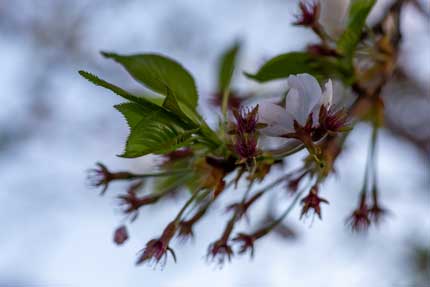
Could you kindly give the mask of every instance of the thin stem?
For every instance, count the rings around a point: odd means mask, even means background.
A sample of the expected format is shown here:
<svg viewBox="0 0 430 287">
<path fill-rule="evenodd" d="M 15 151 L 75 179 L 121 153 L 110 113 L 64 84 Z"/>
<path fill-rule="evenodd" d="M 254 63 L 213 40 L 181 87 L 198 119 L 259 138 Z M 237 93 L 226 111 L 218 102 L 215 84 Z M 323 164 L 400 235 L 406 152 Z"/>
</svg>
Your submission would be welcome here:
<svg viewBox="0 0 430 287">
<path fill-rule="evenodd" d="M 316 183 L 312 180 L 311 176 L 309 183 L 300 191 L 299 191 L 285 211 L 274 221 L 262 230 L 263 232 L 260 237 L 264 236 L 266 234 L 283 221 L 289 214 L 295 206 L 304 192 L 309 189 L 310 185 L 311 186 Z"/>
<path fill-rule="evenodd" d="M 192 194 L 192 195 L 188 200 L 183 206 L 179 212 L 174 220 L 174 221 L 178 223 L 180 220 L 183 214 L 192 202 L 196 199 L 198 194 L 199 194 L 200 190 L 198 189 L 197 191 Z M 206 191 L 207 194 L 209 194 L 209 191 Z"/>
<path fill-rule="evenodd" d="M 252 180 L 249 184 L 247 190 L 246 190 L 244 195 L 242 199 L 242 203 L 244 203 L 250 192 L 254 183 L 254 180 Z"/>
<path fill-rule="evenodd" d="M 266 235 L 275 227 L 283 221 L 289 214 L 295 206 L 299 200 L 301 196 L 306 189 L 302 189 L 301 191 L 297 193 L 297 194 L 286 210 L 275 220 L 266 226 L 260 229 L 256 232 L 254 234 L 256 238 L 257 239 L 258 239 Z"/>
<path fill-rule="evenodd" d="M 376 159 L 377 151 L 377 140 L 379 128 L 374 122 L 371 139 L 372 155 L 372 184 L 373 184 L 371 187 L 372 193 L 375 202 L 377 199 L 377 163 Z"/>
<path fill-rule="evenodd" d="M 222 131 L 223 137 L 224 139 L 227 135 L 228 130 L 227 132 L 228 121 L 227 116 L 228 106 L 228 102 L 230 94 L 230 88 L 228 85 L 223 92 L 222 105 L 221 103 L 222 117 Z"/>
<path fill-rule="evenodd" d="M 232 186 L 233 184 L 234 186 L 235 180 L 234 179 L 230 181 L 225 185 L 224 189 L 226 190 Z"/>
<path fill-rule="evenodd" d="M 130 179 L 142 178 L 155 177 L 159 177 L 168 176 L 172 175 L 179 174 L 187 173 L 193 171 L 190 169 L 183 169 L 181 170 L 175 170 L 163 172 L 159 172 L 142 174 L 131 174 L 129 178 Z"/>
<path fill-rule="evenodd" d="M 209 201 L 202 206 L 189 220 L 186 221 L 193 225 L 194 224 L 202 218 L 205 214 L 211 205 L 213 201 Z"/>
<path fill-rule="evenodd" d="M 329 47 L 328 43 L 329 41 L 334 42 L 334 39 L 330 37 L 330 36 L 324 29 L 321 24 L 316 24 L 312 29 L 316 35 L 320 38 L 324 46 L 325 46 Z"/>
<path fill-rule="evenodd" d="M 287 179 L 289 178 L 298 171 L 302 169 L 298 169 L 279 178 L 267 186 L 255 192 L 254 193 L 247 201 L 246 198 L 248 198 L 248 193 L 244 199 L 246 200 L 241 202 L 241 205 L 244 206 L 246 205 L 245 210 L 248 210 L 250 206 L 256 202 L 258 200 L 265 194 L 276 186 L 283 182 Z M 305 172 L 305 174 L 303 176 L 307 174 Z"/>
<path fill-rule="evenodd" d="M 378 128 L 375 123 L 372 127 L 372 133 L 370 143 L 368 149 L 365 174 L 364 179 L 362 191 L 361 190 L 362 195 L 366 195 L 367 191 L 373 189 L 375 182 L 375 175 L 374 171 L 375 167 L 375 149 L 377 138 Z"/>
<path fill-rule="evenodd" d="M 290 147 L 290 146 L 273 150 L 269 150 L 268 153 L 270 153 L 273 157 L 275 159 L 281 159 L 287 156 L 289 156 L 298 152 L 304 149 L 306 147 L 302 144 L 299 145 L 294 147 Z"/>
<path fill-rule="evenodd" d="M 186 221 L 191 222 L 193 224 L 199 220 L 206 212 L 213 203 L 218 197 L 213 198 L 215 199 L 211 199 L 209 200 L 191 217 L 192 218 Z M 226 184 L 225 189 L 228 189 L 234 182 L 235 181 L 230 181 L 230 182 Z M 188 212 L 186 216 L 191 214 L 195 209 L 195 206 L 188 211 Z M 203 195 L 203 199 L 204 198 L 211 192 L 207 192 Z"/>
<path fill-rule="evenodd" d="M 297 193 L 297 194 L 286 210 L 280 215 L 280 217 L 271 223 L 266 227 L 263 229 L 266 230 L 268 232 L 285 219 L 295 206 L 299 200 L 301 196 L 306 189 L 304 189 Z"/>
<path fill-rule="evenodd" d="M 372 155 L 372 163 L 373 169 L 376 169 L 376 149 L 378 133 L 379 128 L 378 127 L 375 123 L 373 126 L 371 139 Z M 377 173 L 375 172 L 377 171 L 373 170 L 373 174 Z"/>
<path fill-rule="evenodd" d="M 292 172 L 287 174 L 280 177 L 268 185 L 255 192 L 255 194 L 264 192 L 269 190 L 275 187 L 289 178 L 297 171 L 294 171 Z M 298 171 L 300 170 L 296 170 Z"/>
<path fill-rule="evenodd" d="M 227 114 L 228 102 L 230 94 L 229 88 L 228 88 L 223 91 L 222 105 L 222 116 L 223 114 L 224 124 L 227 120 Z"/>
<path fill-rule="evenodd" d="M 237 208 L 234 212 L 233 216 L 230 219 L 227 224 L 221 237 L 222 240 L 227 241 L 230 235 L 233 230 L 235 224 L 238 219 L 240 212 L 241 211 Z M 247 190 L 246 190 L 241 202 L 241 206 L 242 205 L 244 204 L 249 193 L 252 188 L 254 181 L 251 181 L 248 186 Z"/>
</svg>

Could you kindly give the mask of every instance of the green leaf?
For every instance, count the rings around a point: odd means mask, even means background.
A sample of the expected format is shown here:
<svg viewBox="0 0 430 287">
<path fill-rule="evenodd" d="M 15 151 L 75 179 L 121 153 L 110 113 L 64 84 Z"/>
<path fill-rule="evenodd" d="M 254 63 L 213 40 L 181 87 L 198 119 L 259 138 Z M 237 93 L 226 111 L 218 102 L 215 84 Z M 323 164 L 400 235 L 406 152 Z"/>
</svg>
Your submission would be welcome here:
<svg viewBox="0 0 430 287">
<path fill-rule="evenodd" d="M 143 54 L 124 56 L 112 53 L 102 53 L 105 57 L 113 59 L 124 66 L 127 71 L 137 80 L 153 91 L 166 96 L 163 106 L 172 111 L 183 120 L 192 122 L 196 126 L 201 125 L 201 117 L 197 114 L 196 109 L 198 98 L 197 91 L 195 85 L 194 80 L 187 70 L 178 63 L 171 59 L 160 55 L 150 54 Z"/>
<path fill-rule="evenodd" d="M 160 115 L 162 125 L 166 126 L 165 120 L 171 120 L 185 130 L 172 140 L 173 143 L 181 143 L 177 145 L 170 147 L 172 151 L 177 146 L 181 146 L 185 144 L 182 140 L 190 136 L 190 130 L 195 131 L 204 138 L 199 139 L 213 148 L 217 147 L 221 144 L 217 136 L 207 125 L 203 120 L 200 124 L 189 121 L 182 116 L 176 114 L 180 113 L 195 116 L 187 116 L 195 120 L 199 117 L 196 113 L 183 104 L 178 102 L 174 99 L 161 96 L 154 98 L 148 95 L 140 96 L 136 96 L 128 92 L 117 86 L 107 82 L 90 73 L 83 71 L 79 71 L 80 75 L 96 85 L 109 89 L 118 95 L 130 101 L 138 104 L 143 109 L 155 111 Z M 154 146 L 152 151 L 150 144 L 141 150 L 134 144 L 135 134 L 133 129 L 135 121 L 141 122 L 144 119 L 141 110 L 135 106 L 129 109 L 124 115 L 128 122 L 131 129 L 132 135 L 131 139 L 126 147 L 126 151 L 123 156 L 126 157 L 135 157 L 150 153 L 159 153 L 164 149 L 164 146 Z M 120 109 L 126 109 L 132 103 L 121 105 Z M 172 112 L 162 107 L 168 106 Z M 138 128 L 144 129 L 144 124 Z M 175 108 L 177 113 L 172 114 Z M 157 124 L 150 123 L 149 125 L 153 126 Z M 182 113 L 181 109 L 187 112 Z"/>
<path fill-rule="evenodd" d="M 150 92 L 146 91 L 138 91 L 134 93 L 136 94 L 136 98 L 137 97 L 143 98 L 148 101 L 160 107 L 162 107 L 164 103 L 166 98 L 165 96 Z"/>
<path fill-rule="evenodd" d="M 116 94 L 132 102 L 137 103 L 154 110 L 159 110 L 161 105 L 161 107 L 162 112 L 170 115 L 166 116 L 170 118 L 173 117 L 175 121 L 183 122 L 187 127 L 187 129 L 197 129 L 199 126 L 201 129 L 199 134 L 207 140 L 201 139 L 214 148 L 220 145 L 220 142 L 217 136 L 207 125 L 203 120 L 200 124 L 196 124 L 198 116 L 194 111 L 190 111 L 187 106 L 181 103 L 178 104 L 174 99 L 173 103 L 170 97 L 168 101 L 164 96 L 158 96 L 158 98 L 152 98 L 148 95 L 140 96 L 135 96 L 119 87 L 105 81 L 90 73 L 83 71 L 79 71 L 80 75 L 94 84 L 108 89 L 112 91 Z M 185 110 L 190 116 L 186 116 L 189 118 L 194 119 L 194 121 L 188 121 L 186 117 L 185 122 L 184 120 L 184 116 L 178 115 L 181 108 Z M 167 106 L 173 110 L 174 105 L 177 105 L 176 110 L 176 116 L 165 109 L 162 106 Z M 184 115 L 185 113 L 180 112 Z"/>
<path fill-rule="evenodd" d="M 240 50 L 240 43 L 236 42 L 233 46 L 229 47 L 221 56 L 219 61 L 218 80 L 218 91 L 224 92 L 230 88 L 231 81 L 232 79 L 239 50 Z"/>
<path fill-rule="evenodd" d="M 245 73 L 246 76 L 255 80 L 259 82 L 265 82 L 278 79 L 285 78 L 292 74 L 304 73 L 308 73 L 312 74 L 313 70 L 309 64 L 311 60 L 311 56 L 307 53 L 303 52 L 292 52 L 290 53 L 282 54 L 273 58 L 268 61 L 260 68 L 256 74 Z"/>
<path fill-rule="evenodd" d="M 267 62 L 260 68 L 256 74 L 245 73 L 246 76 L 259 82 L 265 82 L 285 78 L 290 75 L 302 73 L 308 73 L 321 80 L 331 77 L 336 77 L 341 79 L 346 83 L 351 76 L 350 71 L 344 69 L 338 59 L 331 57 L 316 57 L 305 52 L 289 52 L 291 53 L 282 54 L 273 58 Z"/>
<path fill-rule="evenodd" d="M 198 129 L 189 129 L 186 123 L 182 122 L 179 118 L 162 108 L 152 104 L 146 105 L 128 102 L 114 107 L 123 114 L 130 128 L 130 134 L 127 140 L 125 150 L 121 157 L 132 158 L 141 156 L 152 153 L 159 154 L 167 153 L 185 145 L 189 144 L 192 139 L 192 135 L 198 131 Z"/>
<path fill-rule="evenodd" d="M 337 49 L 341 54 L 350 59 L 353 55 L 357 45 L 360 40 L 362 31 L 366 22 L 367 17 L 370 12 L 376 1 L 377 0 L 354 0 L 350 6 L 347 26 L 344 32 L 339 39 L 337 43 Z"/>
<path fill-rule="evenodd" d="M 190 124 L 199 125 L 202 121 L 200 115 L 197 114 L 196 110 L 192 109 L 191 109 L 186 105 L 179 101 L 177 99 L 174 93 L 170 92 L 170 89 L 167 89 L 167 95 L 163 104 L 164 105 L 162 106 L 171 111 L 185 121 L 190 122 Z"/>
<path fill-rule="evenodd" d="M 140 54 L 124 56 L 113 53 L 108 53 L 102 52 L 103 56 L 110 58 L 123 65 L 125 69 L 129 72 L 132 77 L 153 91 L 163 95 L 167 96 L 170 91 L 178 101 L 185 105 L 191 110 L 195 110 L 197 106 L 198 96 L 194 80 L 188 71 L 177 62 L 161 55 L 153 54 Z"/>
<path fill-rule="evenodd" d="M 115 85 L 103 80 L 96 76 L 88 72 L 80 70 L 79 73 L 80 75 L 92 83 L 98 86 L 103 87 L 110 90 L 116 94 L 130 101 L 142 104 L 152 104 L 152 101 L 143 97 L 139 97 L 132 94 Z"/>
</svg>

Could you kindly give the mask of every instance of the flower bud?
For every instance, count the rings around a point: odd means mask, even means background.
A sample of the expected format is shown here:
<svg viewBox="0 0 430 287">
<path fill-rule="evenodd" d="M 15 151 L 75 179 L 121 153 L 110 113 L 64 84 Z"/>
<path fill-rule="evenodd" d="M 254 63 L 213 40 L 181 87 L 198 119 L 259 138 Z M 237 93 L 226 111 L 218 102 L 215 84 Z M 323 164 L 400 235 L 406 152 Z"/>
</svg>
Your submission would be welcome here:
<svg viewBox="0 0 430 287">
<path fill-rule="evenodd" d="M 102 196 L 106 191 L 111 181 L 118 180 L 127 180 L 132 178 L 133 176 L 131 173 L 127 172 L 116 172 L 114 173 L 109 171 L 105 165 L 101 163 L 97 163 L 95 164 L 99 167 L 94 169 L 90 169 L 88 172 L 87 180 L 88 180 L 90 186 L 97 188 L 98 187 L 103 187 L 101 193 Z"/>
<path fill-rule="evenodd" d="M 121 245 L 126 241 L 127 241 L 129 237 L 126 226 L 122 225 L 116 229 L 114 233 L 114 241 L 117 245 Z"/>
<path fill-rule="evenodd" d="M 302 217 L 309 212 L 310 209 L 313 209 L 314 213 L 317 214 L 320 219 L 322 218 L 320 204 L 324 203 L 328 204 L 329 203 L 326 199 L 318 197 L 318 186 L 313 186 L 307 196 L 301 200 L 301 201 L 303 205 L 300 217 Z"/>
</svg>

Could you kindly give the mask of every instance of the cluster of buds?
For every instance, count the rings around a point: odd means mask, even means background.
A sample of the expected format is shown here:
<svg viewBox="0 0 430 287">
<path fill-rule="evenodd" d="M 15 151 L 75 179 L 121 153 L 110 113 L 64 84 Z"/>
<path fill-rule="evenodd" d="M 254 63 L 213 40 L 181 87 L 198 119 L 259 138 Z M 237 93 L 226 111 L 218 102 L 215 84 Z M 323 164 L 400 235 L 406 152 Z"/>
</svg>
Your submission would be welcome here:
<svg viewBox="0 0 430 287">
<path fill-rule="evenodd" d="M 331 34 L 323 22 L 325 13 L 337 14 L 326 6 L 330 1 L 313 2 L 304 0 L 299 4 L 300 13 L 294 24 L 311 29 L 319 36 L 319 43 L 308 45 L 306 51 L 299 55 L 305 55 L 306 62 L 299 70 L 309 71 L 313 74 L 289 75 L 287 79 L 288 88 L 283 99 L 260 100 L 254 107 L 243 107 L 243 99 L 248 99 L 250 94 L 241 95 L 229 89 L 238 46 L 229 52 L 221 63 L 220 76 L 222 91 L 215 94 L 213 104 L 221 107 L 223 117 L 217 130 L 212 130 L 195 109 L 194 97 L 188 102 L 182 102 L 190 90 L 188 84 L 194 89 L 193 80 L 184 82 L 184 89 L 177 90 L 169 86 L 176 76 L 182 73 L 189 79 L 187 72 L 177 65 L 177 73 L 165 75 L 169 81 L 163 82 L 157 78 L 150 84 L 142 80 L 147 87 L 166 85 L 167 92 L 175 92 L 171 101 L 160 106 L 149 106 L 160 111 L 163 121 L 157 122 L 157 117 L 151 117 L 154 133 L 145 133 L 138 139 L 137 150 L 144 139 L 151 143 L 141 154 L 165 152 L 159 173 L 135 174 L 128 172 L 112 172 L 99 162 L 89 175 L 90 184 L 94 187 L 100 187 L 104 195 L 111 182 L 121 180 L 132 181 L 126 193 L 117 196 L 123 215 L 133 223 L 143 206 L 155 204 L 169 194 L 179 194 L 186 189 L 188 198 L 175 217 L 164 229 L 159 237 L 149 240 L 139 254 L 136 264 L 152 264 L 165 263 L 170 254 L 176 262 L 176 256 L 171 246 L 175 238 L 185 241 L 194 237 L 195 226 L 207 213 L 216 200 L 232 186 L 236 189 L 245 181 L 249 188 L 240 194 L 242 199 L 226 207 L 230 216 L 221 235 L 209 245 L 207 256 L 220 264 L 230 260 L 234 255 L 249 254 L 253 258 L 256 242 L 281 226 L 283 221 L 297 205 L 301 206 L 300 218 L 312 216 L 322 219 L 322 204 L 330 203 L 320 195 L 321 184 L 331 174 L 335 172 L 335 160 L 343 149 L 350 125 L 349 118 L 372 121 L 376 128 L 382 124 L 383 107 L 380 93 L 384 84 L 370 78 L 384 70 L 380 78 L 386 81 L 394 70 L 396 53 L 393 45 L 381 52 L 387 60 L 361 72 L 357 50 L 368 46 L 364 40 L 368 39 L 363 27 L 372 1 L 349 10 L 357 14 L 347 21 L 355 29 L 347 32 L 340 38 Z M 347 220 L 353 231 L 365 231 L 372 224 L 378 224 L 388 212 L 379 203 L 376 185 L 376 168 L 374 163 L 376 132 L 374 128 L 364 187 L 358 205 Z M 264 219 L 256 229 L 239 232 L 235 231 L 241 220 L 250 218 L 252 208 L 269 191 L 282 184 L 288 188 L 291 202 L 280 215 L 272 214 Z M 253 187 L 254 182 L 263 182 L 279 163 L 284 163 L 285 158 L 301 150 L 306 150 L 307 154 L 300 168 L 285 174 L 256 192 Z M 336 77 L 345 84 L 349 84 L 358 97 L 354 104 L 347 108 L 333 105 L 333 84 L 330 77 Z M 137 100 L 126 92 L 84 71 L 83 76 L 101 86 L 110 88 L 136 105 L 136 113 L 147 104 L 143 99 Z M 278 62 L 269 61 L 253 78 L 263 81 L 280 77 Z M 126 225 L 122 225 L 114 231 L 113 241 L 120 246 L 130 238 Z M 147 177 L 156 177 L 155 182 L 149 183 L 157 192 L 139 193 Z M 264 144 L 271 136 L 276 138 L 277 149 L 266 149 Z M 285 237 L 295 237 L 295 232 L 286 227 L 283 232 Z M 121 63 L 124 56 L 105 54 Z M 148 139 L 143 137 L 158 132 L 163 136 Z M 154 66 L 172 61 L 164 59 L 161 64 L 154 60 L 149 62 Z M 298 64 L 294 60 L 298 53 L 291 53 L 292 65 Z M 163 143 L 159 148 L 156 144 L 162 137 Z M 230 112 L 232 112 L 232 123 L 228 125 Z M 384 48 L 382 38 L 377 47 Z M 371 116 L 372 108 L 380 112 Z M 321 79 L 328 80 L 321 86 Z M 154 55 L 138 55 L 146 58 Z M 364 30 L 357 36 L 358 29 Z M 349 40 L 352 31 L 355 36 Z M 362 82 L 376 82 L 366 85 Z"/>
<path fill-rule="evenodd" d="M 190 167 L 188 175 L 191 180 L 182 184 L 195 185 L 193 195 L 181 210 L 176 218 L 167 225 L 160 237 L 148 241 L 138 258 L 137 264 L 147 263 L 152 264 L 165 263 L 170 253 L 176 262 L 176 256 L 170 244 L 175 237 L 184 242 L 194 236 L 193 227 L 204 217 L 211 205 L 227 187 L 226 176 L 237 170 L 235 179 L 231 183 L 237 183 L 245 173 L 249 186 L 249 193 L 254 180 L 263 180 L 275 164 L 282 163 L 282 159 L 273 158 L 260 151 L 257 143 L 260 135 L 280 137 L 286 141 L 300 141 L 313 157 L 332 149 L 322 146 L 347 128 L 347 114 L 343 109 L 335 110 L 332 105 L 332 82 L 328 80 L 323 91 L 314 77 L 305 74 L 288 77 L 289 90 L 285 102 L 285 108 L 271 103 L 263 102 L 250 109 L 244 108 L 233 110 L 234 120 L 229 129 L 233 144 L 224 156 L 202 153 L 187 147 L 179 149 L 164 155 L 164 160 L 161 166 L 165 172 L 140 175 L 127 172 L 110 172 L 103 164 L 98 164 L 98 169 L 92 170 L 93 186 L 102 187 L 104 192 L 112 180 L 134 180 L 125 194 L 117 196 L 123 213 L 134 221 L 143 206 L 154 204 L 165 196 L 166 192 L 139 194 L 144 182 L 143 177 L 181 174 L 177 168 Z M 228 206 L 227 210 L 232 214 L 220 238 L 209 245 L 207 256 L 220 264 L 230 260 L 236 254 L 247 254 L 254 255 L 255 242 L 264 237 L 276 228 L 297 202 L 302 205 L 300 218 L 313 213 L 321 219 L 321 203 L 328 204 L 327 200 L 319 196 L 319 183 L 324 177 L 322 171 L 315 167 L 313 159 L 306 161 L 301 168 L 286 175 L 265 188 L 252 194 L 245 192 L 242 200 Z M 243 217 L 249 219 L 250 209 L 269 190 L 286 181 L 294 199 L 290 206 L 282 216 L 272 219 L 266 224 L 252 232 L 239 232 L 234 237 L 233 232 L 236 225 Z M 363 230 L 369 225 L 371 220 L 378 221 L 384 211 L 378 204 L 375 196 L 373 206 L 368 209 L 364 198 L 359 207 L 350 218 L 350 224 L 354 230 Z M 129 237 L 126 227 L 122 225 L 114 232 L 114 242 L 119 245 L 127 241 Z M 308 180 L 314 183 L 306 196 L 302 197 L 301 183 Z M 193 201 L 199 207 L 192 213 L 183 213 Z M 203 191 L 205 195 L 198 200 L 197 195 Z M 328 137 L 322 144 L 318 142 Z M 317 175 L 318 181 L 313 180 Z"/>
<path fill-rule="evenodd" d="M 249 196 L 245 195 L 241 202 L 232 204 L 227 207 L 227 211 L 232 211 L 232 215 L 229 221 L 228 221 L 220 238 L 210 245 L 208 251 L 208 258 L 211 258 L 221 265 L 226 261 L 230 261 L 234 254 L 238 254 L 241 255 L 249 252 L 252 259 L 254 252 L 254 242 L 262 238 L 281 225 L 282 220 L 286 217 L 299 198 L 300 194 L 298 194 L 289 207 L 280 217 L 276 219 L 270 218 L 262 227 L 258 228 L 253 232 L 239 232 L 236 236 L 232 237 L 232 233 L 236 223 L 249 213 L 249 208 L 253 205 L 267 193 L 279 184 L 284 183 L 286 179 L 292 175 L 290 174 L 286 174 L 268 186 L 260 190 Z M 239 246 L 235 253 L 233 244 Z M 290 236 L 295 233 L 288 230 Z"/>
</svg>

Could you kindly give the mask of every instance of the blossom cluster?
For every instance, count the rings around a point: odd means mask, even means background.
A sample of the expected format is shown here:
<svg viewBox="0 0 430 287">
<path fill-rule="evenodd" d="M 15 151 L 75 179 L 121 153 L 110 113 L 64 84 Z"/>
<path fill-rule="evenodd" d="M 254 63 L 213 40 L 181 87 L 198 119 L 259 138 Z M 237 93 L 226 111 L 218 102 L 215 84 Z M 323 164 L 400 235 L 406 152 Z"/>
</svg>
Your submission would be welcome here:
<svg viewBox="0 0 430 287">
<path fill-rule="evenodd" d="M 139 254 L 136 264 L 165 264 L 169 255 L 176 261 L 176 256 L 172 246 L 174 239 L 184 242 L 196 236 L 195 226 L 203 221 L 220 197 L 227 193 L 239 195 L 239 199 L 223 208 L 229 216 L 221 233 L 208 247 L 207 258 L 221 264 L 237 255 L 248 254 L 254 256 L 256 243 L 282 227 L 284 220 L 299 205 L 301 218 L 312 216 L 323 220 L 323 211 L 329 203 L 329 195 L 325 196 L 324 181 L 337 171 L 336 162 L 354 125 L 359 122 L 368 122 L 372 129 L 362 189 L 358 194 L 358 204 L 345 219 L 353 231 L 362 232 L 368 230 L 369 226 L 379 224 L 389 211 L 381 205 L 377 182 L 376 151 L 378 132 L 382 125 L 383 106 L 380 92 L 390 74 L 395 54 L 381 49 L 380 41 L 373 41 L 375 53 L 384 53 L 386 61 L 381 63 L 381 57 L 365 60 L 373 64 L 364 69 L 355 56 L 355 51 L 360 48 L 360 41 L 370 42 L 364 28 L 366 18 L 373 4 L 370 0 L 350 8 L 354 25 L 342 27 L 344 34 L 336 32 L 324 23 L 328 2 L 301 2 L 295 25 L 310 28 L 319 38 L 319 42 L 308 46 L 306 51 L 281 55 L 266 63 L 256 74 L 249 77 L 260 82 L 277 79 L 285 79 L 285 91 L 269 99 L 246 93 L 241 97 L 239 92 L 230 88 L 238 46 L 225 53 L 220 70 L 219 87 L 212 102 L 220 121 L 217 129 L 210 128 L 196 109 L 197 93 L 193 79 L 184 68 L 172 60 L 151 54 L 146 55 L 124 56 L 108 53 L 103 55 L 122 64 L 130 74 L 155 92 L 163 95 L 163 103 L 159 105 L 131 94 L 86 72 L 81 74 L 97 85 L 108 88 L 129 101 L 115 107 L 125 116 L 131 131 L 123 157 L 136 157 L 152 153 L 161 155 L 162 161 L 157 172 L 140 174 L 127 171 L 113 172 L 100 162 L 89 173 L 89 182 L 94 187 L 101 188 L 103 195 L 113 182 L 124 181 L 129 183 L 127 190 L 117 196 L 119 206 L 125 218 L 134 223 L 143 207 L 158 204 L 170 197 L 178 201 L 188 197 L 175 216 L 156 237 L 148 241 Z M 253 207 L 263 201 L 275 189 L 285 195 L 290 202 L 280 214 L 274 214 L 248 230 L 237 231 L 240 222 L 251 217 Z M 121 245 L 130 240 L 126 224 L 121 224 L 114 233 L 114 243 Z M 290 156 L 297 153 L 303 154 L 303 161 L 292 170 L 283 168 Z M 345 105 L 344 94 L 335 89 L 340 85 L 354 96 L 354 102 Z M 280 178 L 273 179 L 273 169 L 282 170 Z M 393 34 L 378 30 L 380 40 Z M 376 71 L 385 75 L 366 81 Z M 255 183 L 263 183 L 263 188 L 255 190 Z M 289 236 L 295 232 L 287 226 Z M 168 71 L 174 71 L 172 79 Z M 391 49 L 398 47 L 393 43 Z"/>
</svg>

